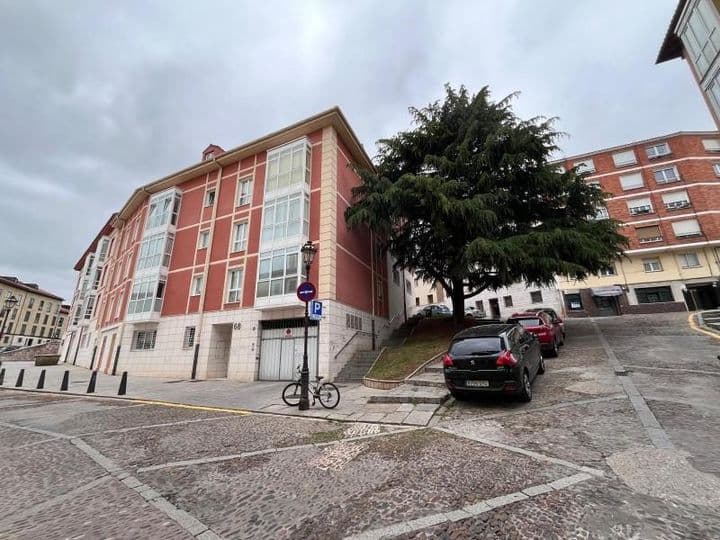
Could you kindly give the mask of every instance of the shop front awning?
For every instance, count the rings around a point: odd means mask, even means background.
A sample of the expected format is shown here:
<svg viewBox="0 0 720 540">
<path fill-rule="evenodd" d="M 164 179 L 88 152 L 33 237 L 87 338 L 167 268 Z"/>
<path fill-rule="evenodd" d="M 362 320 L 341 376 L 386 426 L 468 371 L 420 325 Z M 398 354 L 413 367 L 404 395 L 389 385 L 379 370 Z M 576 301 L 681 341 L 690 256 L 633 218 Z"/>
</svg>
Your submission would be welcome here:
<svg viewBox="0 0 720 540">
<path fill-rule="evenodd" d="M 621 296 L 624 292 L 622 287 L 617 285 L 601 287 L 592 288 L 591 291 L 593 296 L 604 297 Z"/>
</svg>

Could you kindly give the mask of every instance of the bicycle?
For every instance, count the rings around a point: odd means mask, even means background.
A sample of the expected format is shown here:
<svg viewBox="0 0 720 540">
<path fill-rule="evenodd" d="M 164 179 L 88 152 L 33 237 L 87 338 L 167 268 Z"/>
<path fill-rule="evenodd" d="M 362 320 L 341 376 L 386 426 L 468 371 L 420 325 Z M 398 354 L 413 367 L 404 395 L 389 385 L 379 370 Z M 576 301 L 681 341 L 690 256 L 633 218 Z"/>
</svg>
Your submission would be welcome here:
<svg viewBox="0 0 720 540">
<path fill-rule="evenodd" d="M 314 384 L 309 381 L 308 390 L 313 399 L 312 405 L 315 405 L 315 401 L 319 400 L 321 404 L 324 408 L 331 409 L 335 408 L 339 403 L 340 399 L 340 393 L 338 389 L 334 384 L 327 382 L 320 384 L 320 382 L 324 377 L 316 375 Z M 290 383 L 285 387 L 282 393 L 282 400 L 289 406 L 298 406 L 300 402 L 301 392 L 301 385 L 299 380 Z M 297 369 L 298 373 L 300 373 L 300 369 Z"/>
</svg>

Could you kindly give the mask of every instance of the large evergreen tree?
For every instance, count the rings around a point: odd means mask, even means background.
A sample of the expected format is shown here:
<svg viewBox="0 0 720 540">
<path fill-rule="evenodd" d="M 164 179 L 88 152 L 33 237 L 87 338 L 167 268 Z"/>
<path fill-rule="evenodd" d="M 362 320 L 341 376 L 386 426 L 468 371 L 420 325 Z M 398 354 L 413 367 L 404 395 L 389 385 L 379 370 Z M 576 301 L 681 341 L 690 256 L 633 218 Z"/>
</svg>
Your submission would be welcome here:
<svg viewBox="0 0 720 540">
<path fill-rule="evenodd" d="M 493 289 L 519 281 L 539 285 L 550 284 L 556 275 L 583 279 L 619 257 L 626 240 L 617 230 L 617 221 L 592 219 L 604 198 L 599 188 L 587 184 L 577 170 L 562 171 L 548 162 L 560 135 L 552 126 L 552 121 L 539 118 L 523 120 L 515 115 L 510 104 L 514 95 L 497 102 L 491 101 L 487 86 L 473 96 L 463 87 L 457 90 L 447 85 L 445 99 L 420 109 L 410 108 L 415 128 L 379 141 L 375 170 L 358 170 L 363 183 L 355 189 L 353 203 L 344 214 L 349 227 L 366 225 L 385 239 L 387 249 L 396 258 L 398 267 L 411 269 L 423 280 L 440 283 L 451 299 L 457 322 L 464 316 L 464 300 L 484 290 Z"/>
</svg>

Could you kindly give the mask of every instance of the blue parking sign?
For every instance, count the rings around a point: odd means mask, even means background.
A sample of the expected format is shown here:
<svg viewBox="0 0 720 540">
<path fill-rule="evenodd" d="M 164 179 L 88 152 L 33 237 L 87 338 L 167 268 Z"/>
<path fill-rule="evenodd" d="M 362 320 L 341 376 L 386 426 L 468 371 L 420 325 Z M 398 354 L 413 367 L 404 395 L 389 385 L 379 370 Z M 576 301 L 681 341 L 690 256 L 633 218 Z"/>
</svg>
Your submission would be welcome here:
<svg viewBox="0 0 720 540">
<path fill-rule="evenodd" d="M 309 305 L 309 318 L 312 320 L 320 320 L 323 315 L 323 305 L 321 301 L 312 300 Z"/>
</svg>

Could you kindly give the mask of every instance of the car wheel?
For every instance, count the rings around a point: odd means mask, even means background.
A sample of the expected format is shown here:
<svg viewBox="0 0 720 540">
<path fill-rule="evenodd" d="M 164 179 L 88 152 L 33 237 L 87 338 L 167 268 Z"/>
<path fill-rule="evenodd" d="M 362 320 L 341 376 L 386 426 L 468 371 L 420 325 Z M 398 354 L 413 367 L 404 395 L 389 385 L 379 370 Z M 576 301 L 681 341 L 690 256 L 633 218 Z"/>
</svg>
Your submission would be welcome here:
<svg viewBox="0 0 720 540">
<path fill-rule="evenodd" d="M 526 369 L 523 372 L 521 384 L 521 390 L 519 396 L 520 401 L 525 402 L 530 402 L 532 399 L 532 390 L 530 378 Z"/>
<path fill-rule="evenodd" d="M 540 355 L 538 371 L 538 374 L 544 374 L 546 369 L 544 358 L 542 355 Z"/>
<path fill-rule="evenodd" d="M 553 346 L 550 352 L 550 356 L 553 357 L 557 357 L 559 354 L 559 352 L 557 340 L 556 339 L 553 343 Z"/>
<path fill-rule="evenodd" d="M 453 398 L 458 401 L 462 401 L 467 400 L 468 396 L 464 393 L 455 391 L 450 392 Z"/>
<path fill-rule="evenodd" d="M 561 335 L 559 344 L 560 346 L 564 345 L 565 341 L 565 336 L 564 331 Z"/>
</svg>

